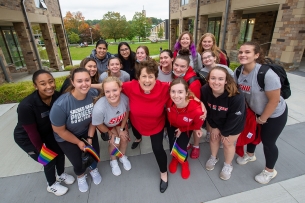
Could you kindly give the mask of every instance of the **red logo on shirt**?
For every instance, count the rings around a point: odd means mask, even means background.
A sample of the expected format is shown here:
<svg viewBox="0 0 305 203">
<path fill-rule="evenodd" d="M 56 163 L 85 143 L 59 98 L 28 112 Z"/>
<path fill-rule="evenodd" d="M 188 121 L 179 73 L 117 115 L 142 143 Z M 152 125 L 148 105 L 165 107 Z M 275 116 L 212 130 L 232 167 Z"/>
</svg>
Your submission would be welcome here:
<svg viewBox="0 0 305 203">
<path fill-rule="evenodd" d="M 251 88 L 251 86 L 247 86 L 245 85 L 239 84 L 239 86 L 241 90 L 250 92 Z"/>
<path fill-rule="evenodd" d="M 109 124 L 116 124 L 121 122 L 124 118 L 126 114 L 126 112 L 125 112 L 119 116 L 115 118 L 112 118 L 109 122 Z"/>
<path fill-rule="evenodd" d="M 220 106 L 218 106 L 218 111 L 228 111 L 228 108 Z"/>
</svg>

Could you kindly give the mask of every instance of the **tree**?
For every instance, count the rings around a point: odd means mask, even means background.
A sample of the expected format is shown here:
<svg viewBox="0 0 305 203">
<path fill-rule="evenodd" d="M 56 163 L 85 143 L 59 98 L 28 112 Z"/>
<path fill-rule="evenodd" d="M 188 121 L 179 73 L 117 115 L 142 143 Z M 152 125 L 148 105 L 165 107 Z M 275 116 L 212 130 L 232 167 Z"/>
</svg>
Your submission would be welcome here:
<svg viewBox="0 0 305 203">
<path fill-rule="evenodd" d="M 79 35 L 73 32 L 69 34 L 68 39 L 69 37 L 69 41 L 71 44 L 75 44 L 79 42 L 80 40 L 80 39 Z"/>
<path fill-rule="evenodd" d="M 162 19 L 158 19 L 154 17 L 150 17 L 152 25 L 157 25 L 162 22 L 164 21 Z"/>
<path fill-rule="evenodd" d="M 126 38 L 131 41 L 136 35 L 134 29 L 132 22 L 133 21 L 129 21 L 128 24 L 127 32 L 125 34 L 125 38 Z"/>
<path fill-rule="evenodd" d="M 64 22 L 65 28 L 68 34 L 72 33 L 73 32 L 77 34 L 80 34 L 80 30 L 79 30 L 83 23 L 84 25 L 85 21 L 84 20 L 85 18 L 80 11 L 75 12 L 77 13 L 71 13 L 69 10 L 66 14 L 66 15 L 63 20 Z"/>
<path fill-rule="evenodd" d="M 140 38 L 146 38 L 149 33 L 149 31 L 151 27 L 151 21 L 144 16 L 141 12 L 136 12 L 133 17 L 132 22 L 136 37 L 137 35 L 139 39 L 140 42 Z"/>
<path fill-rule="evenodd" d="M 122 16 L 117 12 L 107 12 L 103 17 L 102 22 L 101 20 L 102 36 L 105 38 L 111 38 L 115 40 L 115 43 L 117 39 L 124 38 L 125 36 L 125 34 L 128 28 L 128 24 L 124 15 Z"/>
<path fill-rule="evenodd" d="M 158 32 L 158 38 L 163 38 L 163 33 L 164 31 L 162 27 L 161 27 Z"/>
</svg>

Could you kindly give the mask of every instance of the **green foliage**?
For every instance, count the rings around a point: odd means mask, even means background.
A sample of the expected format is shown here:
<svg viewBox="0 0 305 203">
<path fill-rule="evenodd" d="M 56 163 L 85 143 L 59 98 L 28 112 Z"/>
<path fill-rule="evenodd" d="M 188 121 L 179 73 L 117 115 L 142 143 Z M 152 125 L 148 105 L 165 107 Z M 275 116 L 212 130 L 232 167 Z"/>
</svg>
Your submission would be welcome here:
<svg viewBox="0 0 305 203">
<path fill-rule="evenodd" d="M 162 22 L 164 21 L 162 19 L 158 19 L 154 17 L 150 17 L 150 18 L 152 25 L 157 25 Z"/>
<path fill-rule="evenodd" d="M 93 20 L 85 20 L 86 23 L 91 26 L 94 25 L 98 24 L 102 21 L 101 20 L 95 19 Z"/>
<path fill-rule="evenodd" d="M 48 57 L 47 52 L 45 48 L 38 45 L 37 47 L 39 52 L 40 58 L 43 60 L 48 60 Z"/>
<path fill-rule="evenodd" d="M 125 33 L 126 33 L 128 28 L 128 24 L 124 15 L 122 16 L 117 12 L 109 12 L 104 15 L 100 25 L 103 29 L 102 30 L 102 36 L 105 38 L 113 38 L 115 41 L 116 43 L 116 40 L 121 38 L 125 38 Z"/>
<path fill-rule="evenodd" d="M 140 38 L 142 38 L 142 39 L 147 37 L 149 33 L 149 29 L 151 28 L 151 24 L 150 20 L 145 17 L 141 12 L 136 12 L 133 17 L 132 22 L 133 27 L 135 32 L 135 35 L 138 36 L 140 42 Z"/>
<path fill-rule="evenodd" d="M 7 83 L 0 86 L 0 104 L 12 103 L 19 102 L 24 98 L 33 92 L 35 89 L 33 85 L 32 81 L 24 81 L 26 82 L 11 83 Z M 63 83 L 66 78 L 66 76 L 62 76 L 55 79 L 56 87 L 58 88 L 55 88 L 59 91 Z"/>
<path fill-rule="evenodd" d="M 230 62 L 230 69 L 234 71 L 237 67 L 239 67 L 240 64 L 236 62 Z"/>
<path fill-rule="evenodd" d="M 71 71 L 73 69 L 78 68 L 81 66 L 78 64 L 74 65 L 69 65 L 64 68 L 65 71 Z"/>
<path fill-rule="evenodd" d="M 163 33 L 164 31 L 162 27 L 161 27 L 158 32 L 158 38 L 162 38 L 163 37 Z"/>
<path fill-rule="evenodd" d="M 69 36 L 68 35 L 69 41 L 71 44 L 75 44 L 79 42 L 80 38 L 79 35 L 73 32 L 71 32 Z"/>
</svg>

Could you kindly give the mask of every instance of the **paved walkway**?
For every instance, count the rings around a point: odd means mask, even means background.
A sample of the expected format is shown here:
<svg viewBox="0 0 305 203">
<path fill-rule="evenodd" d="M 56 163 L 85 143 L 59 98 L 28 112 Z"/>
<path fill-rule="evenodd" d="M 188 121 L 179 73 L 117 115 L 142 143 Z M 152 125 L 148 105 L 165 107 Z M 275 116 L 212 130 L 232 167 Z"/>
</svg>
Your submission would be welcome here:
<svg viewBox="0 0 305 203">
<path fill-rule="evenodd" d="M 219 155 L 220 160 L 213 171 L 206 171 L 204 165 L 210 154 L 208 143 L 201 143 L 201 154 L 199 159 L 195 160 L 189 159 L 191 172 L 189 180 L 183 180 L 180 175 L 180 169 L 174 174 L 169 174 L 169 188 L 163 195 L 159 191 L 159 174 L 157 164 L 152 152 L 149 138 L 144 138 L 139 148 L 131 151 L 129 142 L 127 153 L 133 168 L 129 171 L 125 171 L 121 165 L 122 174 L 118 177 L 112 176 L 107 149 L 107 143 L 100 140 L 102 162 L 98 166 L 103 178 L 102 183 L 97 186 L 91 183 L 90 175 L 88 179 L 91 188 L 86 194 L 78 191 L 77 183 L 70 185 L 68 193 L 62 197 L 58 197 L 45 191 L 47 186 L 41 165 L 32 161 L 14 142 L 12 134 L 17 121 L 16 112 L 17 104 L 0 105 L 0 155 L 0 195 L 0 202 L 102 202 L 153 202 L 176 202 L 217 202 L 221 203 L 238 202 L 305 202 L 305 164 L 304 160 L 305 150 L 305 105 L 300 101 L 305 101 L 304 77 L 289 73 L 287 74 L 291 82 L 292 95 L 287 101 L 289 108 L 289 116 L 287 125 L 277 142 L 280 153 L 276 168 L 279 175 L 266 186 L 254 182 L 254 176 L 262 170 L 265 164 L 262 145 L 258 146 L 256 151 L 257 161 L 241 167 L 233 161 L 234 170 L 230 180 L 224 181 L 218 178 L 224 159 L 221 148 Z M 71 164 L 66 160 L 66 171 L 73 174 Z M 169 144 L 164 139 L 164 145 L 167 150 Z M 171 159 L 168 149 L 168 160 Z"/>
</svg>

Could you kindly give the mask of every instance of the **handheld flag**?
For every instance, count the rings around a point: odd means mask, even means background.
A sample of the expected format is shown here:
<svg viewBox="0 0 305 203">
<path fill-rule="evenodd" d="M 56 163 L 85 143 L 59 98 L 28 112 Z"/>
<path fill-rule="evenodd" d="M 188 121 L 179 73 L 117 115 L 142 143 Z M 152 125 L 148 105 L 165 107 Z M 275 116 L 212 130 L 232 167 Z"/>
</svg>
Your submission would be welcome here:
<svg viewBox="0 0 305 203">
<path fill-rule="evenodd" d="M 92 156 L 95 160 L 97 162 L 101 161 L 100 160 L 99 156 L 95 150 L 91 145 L 89 145 L 85 147 L 85 151 L 92 155 Z"/>
<path fill-rule="evenodd" d="M 54 152 L 46 147 L 44 143 L 43 145 L 40 152 L 38 159 L 38 162 L 45 166 L 46 165 L 51 161 L 57 156 L 57 153 Z"/>
<path fill-rule="evenodd" d="M 180 163 L 184 163 L 185 160 L 187 155 L 187 152 L 180 148 L 178 144 L 176 143 L 177 139 L 176 137 L 176 139 L 173 146 L 171 153 L 171 155 L 177 159 Z"/>
<path fill-rule="evenodd" d="M 110 155 L 112 156 L 116 156 L 120 158 L 122 158 L 124 154 L 114 145 L 115 148 L 113 150 Z"/>
</svg>

